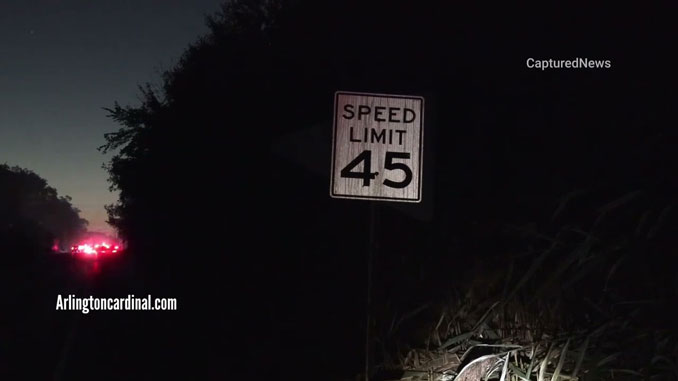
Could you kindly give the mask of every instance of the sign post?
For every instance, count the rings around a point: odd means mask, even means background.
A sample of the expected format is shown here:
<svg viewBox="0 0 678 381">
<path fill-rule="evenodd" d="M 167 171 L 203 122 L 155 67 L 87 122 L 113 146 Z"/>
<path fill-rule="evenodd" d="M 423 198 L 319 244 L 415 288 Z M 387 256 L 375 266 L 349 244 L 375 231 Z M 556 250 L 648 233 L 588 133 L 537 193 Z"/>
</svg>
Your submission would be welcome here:
<svg viewBox="0 0 678 381">
<path fill-rule="evenodd" d="M 336 198 L 343 198 L 369 200 L 369 232 L 367 266 L 365 350 L 365 380 L 369 381 L 370 376 L 371 330 L 371 297 L 373 262 L 378 247 L 376 237 L 377 201 L 404 202 L 416 203 L 422 201 L 423 142 L 424 101 L 423 97 L 364 93 L 346 92 L 338 91 L 335 95 L 330 196 Z"/>
<path fill-rule="evenodd" d="M 335 102 L 333 138 L 332 171 L 330 197 L 398 202 L 420 202 L 422 197 L 424 101 L 422 97 L 412 96 L 343 92 L 335 92 Z"/>
</svg>

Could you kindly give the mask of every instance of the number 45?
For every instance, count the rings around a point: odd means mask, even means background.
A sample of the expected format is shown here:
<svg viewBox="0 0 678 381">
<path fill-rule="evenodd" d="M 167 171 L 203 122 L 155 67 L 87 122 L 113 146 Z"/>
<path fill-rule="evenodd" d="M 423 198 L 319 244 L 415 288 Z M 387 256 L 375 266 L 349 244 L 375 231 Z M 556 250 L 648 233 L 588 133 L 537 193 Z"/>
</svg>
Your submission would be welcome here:
<svg viewBox="0 0 678 381">
<path fill-rule="evenodd" d="M 343 168 L 340 173 L 341 177 L 348 178 L 357 178 L 363 180 L 363 186 L 369 186 L 371 181 L 376 178 L 379 172 L 371 172 L 371 150 L 365 150 Z M 412 172 L 409 166 L 404 163 L 397 162 L 393 162 L 394 159 L 410 159 L 410 153 L 406 152 L 386 152 L 384 166 L 385 170 L 399 170 L 403 171 L 405 175 L 405 179 L 399 182 L 394 181 L 387 179 L 383 180 L 383 184 L 392 188 L 405 188 L 412 182 Z M 363 167 L 362 171 L 351 171 L 361 163 L 363 161 Z"/>
</svg>

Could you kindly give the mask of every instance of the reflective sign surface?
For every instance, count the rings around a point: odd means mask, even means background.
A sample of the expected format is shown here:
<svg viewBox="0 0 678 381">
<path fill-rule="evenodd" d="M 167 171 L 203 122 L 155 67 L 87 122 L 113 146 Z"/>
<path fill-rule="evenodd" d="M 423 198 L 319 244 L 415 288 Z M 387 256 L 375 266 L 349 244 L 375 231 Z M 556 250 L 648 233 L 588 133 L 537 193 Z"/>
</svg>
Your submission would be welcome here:
<svg viewBox="0 0 678 381">
<path fill-rule="evenodd" d="M 363 199 L 403 202 L 420 202 L 422 195 L 421 185 L 422 175 L 424 102 L 422 97 L 410 96 L 344 92 L 336 92 L 335 100 L 331 187 L 330 191 L 331 197 Z"/>
</svg>

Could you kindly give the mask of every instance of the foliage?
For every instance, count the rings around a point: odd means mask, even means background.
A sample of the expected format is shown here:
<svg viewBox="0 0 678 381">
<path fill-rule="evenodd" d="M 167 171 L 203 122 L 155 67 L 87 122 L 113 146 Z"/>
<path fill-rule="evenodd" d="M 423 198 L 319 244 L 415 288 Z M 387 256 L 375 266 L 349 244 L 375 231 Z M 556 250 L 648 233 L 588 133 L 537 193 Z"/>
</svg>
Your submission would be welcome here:
<svg viewBox="0 0 678 381">
<path fill-rule="evenodd" d="M 197 194 L 203 200 L 227 199 L 232 192 L 244 192 L 243 186 L 248 176 L 239 162 L 247 158 L 245 142 L 257 135 L 249 126 L 244 130 L 241 126 L 248 117 L 248 126 L 258 122 L 264 123 L 267 114 L 254 111 L 256 90 L 265 84 L 266 78 L 258 78 L 265 64 L 266 26 L 275 7 L 273 2 L 235 1 L 224 4 L 223 11 L 207 19 L 210 33 L 189 47 L 177 65 L 165 73 L 162 88 L 141 87 L 142 104 L 134 107 L 116 105 L 108 110 L 110 117 L 122 126 L 119 130 L 106 135 L 107 142 L 100 150 L 117 152 L 106 168 L 110 174 L 111 187 L 120 191 L 119 202 L 108 207 L 109 221 L 134 246 L 155 248 L 146 252 L 158 251 L 166 241 L 159 238 L 171 233 L 179 241 L 189 233 L 182 227 L 186 221 L 210 221 L 203 234 L 224 228 L 223 222 L 212 222 L 217 215 L 228 213 L 225 202 L 211 205 L 183 201 Z M 228 184 L 223 173 L 231 179 L 241 175 L 242 184 Z M 259 102 L 263 109 L 267 104 Z M 190 239 L 196 241 L 195 234 Z"/>
<path fill-rule="evenodd" d="M 586 231 L 580 226 L 556 224 L 561 226 L 554 235 L 536 231 L 533 227 L 510 229 L 511 233 L 527 245 L 527 252 L 486 264 L 486 271 L 502 278 L 498 288 L 490 281 L 461 286 L 464 295 L 438 304 L 439 319 L 428 321 L 414 317 L 411 324 L 431 327 L 429 333 L 419 345 L 405 344 L 406 350 L 384 352 L 382 369 L 404 369 L 404 378 L 425 379 L 431 371 L 436 380 L 471 380 L 474 371 L 480 371 L 485 379 L 536 380 L 580 380 L 628 379 L 670 380 L 678 378 L 678 332 L 671 308 L 678 300 L 677 269 L 665 257 L 676 244 L 671 232 L 675 229 L 676 218 L 668 213 L 671 203 L 656 205 L 657 195 L 643 197 L 637 192 L 631 192 L 599 208 L 598 215 Z M 393 326 L 380 338 L 392 348 L 398 337 Z M 582 204 L 573 202 L 571 210 Z M 492 277 L 477 276 L 487 281 Z"/>
<path fill-rule="evenodd" d="M 67 243 L 85 231 L 87 223 L 84 219 L 80 218 L 78 209 L 72 206 L 70 196 L 59 196 L 56 190 L 48 185 L 46 181 L 32 171 L 18 167 L 13 167 L 3 164 L 0 168 L 0 251 L 8 253 L 15 253 L 18 249 L 43 250 L 50 248 L 56 240 L 63 243 Z M 15 254 L 8 259 L 16 259 Z"/>
</svg>

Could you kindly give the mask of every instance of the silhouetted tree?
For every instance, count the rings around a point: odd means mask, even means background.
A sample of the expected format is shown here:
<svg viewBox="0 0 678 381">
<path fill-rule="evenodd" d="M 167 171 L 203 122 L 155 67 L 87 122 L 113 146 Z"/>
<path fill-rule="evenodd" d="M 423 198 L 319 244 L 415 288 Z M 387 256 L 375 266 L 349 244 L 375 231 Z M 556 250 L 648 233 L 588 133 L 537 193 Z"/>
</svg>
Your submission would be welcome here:
<svg viewBox="0 0 678 381">
<path fill-rule="evenodd" d="M 30 170 L 3 164 L 0 168 L 0 250 L 6 254 L 9 260 L 19 258 L 25 251 L 46 250 L 54 244 L 55 240 L 63 244 L 67 244 L 85 231 L 88 222 L 79 216 L 79 210 L 72 206 L 70 196 L 59 196 L 56 190 L 48 185 L 45 180 Z"/>
</svg>

